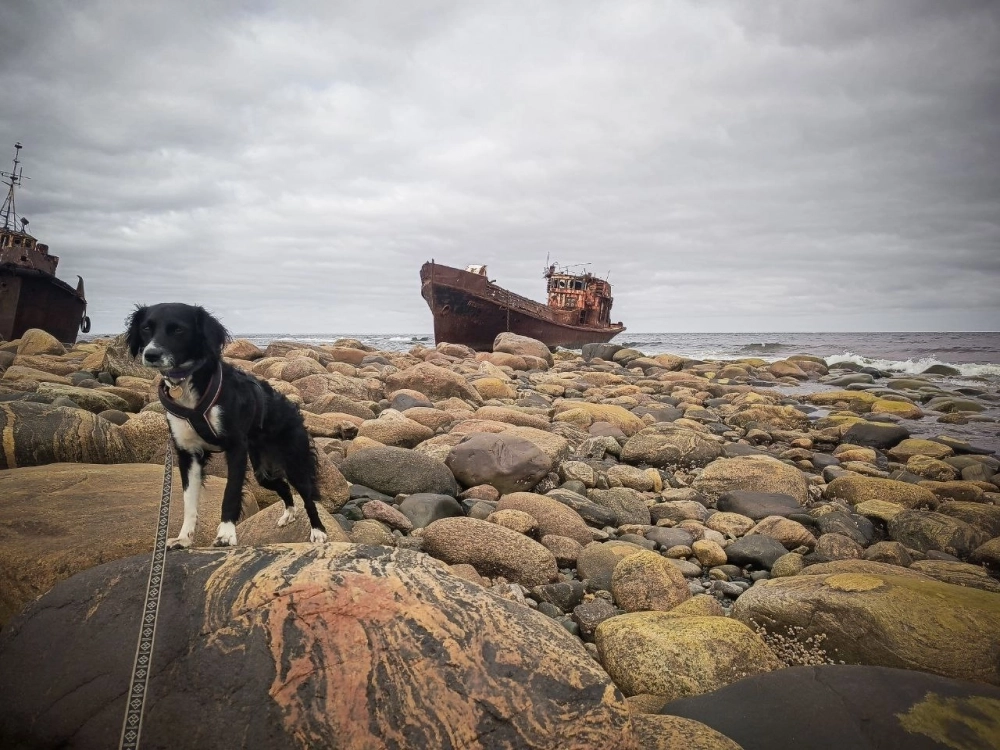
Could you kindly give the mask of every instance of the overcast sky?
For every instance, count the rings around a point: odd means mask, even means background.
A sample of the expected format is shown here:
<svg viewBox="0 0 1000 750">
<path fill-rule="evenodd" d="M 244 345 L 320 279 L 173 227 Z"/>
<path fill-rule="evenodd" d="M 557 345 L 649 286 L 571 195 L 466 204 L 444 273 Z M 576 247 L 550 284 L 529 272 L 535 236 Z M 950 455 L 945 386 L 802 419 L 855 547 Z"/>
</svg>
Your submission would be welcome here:
<svg viewBox="0 0 1000 750">
<path fill-rule="evenodd" d="M 542 2 L 385 2 L 5 0 L 0 5 L 0 163 L 5 170 L 19 139 L 26 179 L 18 204 L 35 235 L 61 257 L 58 275 L 71 283 L 83 275 L 95 333 L 118 331 L 135 302 L 186 301 L 207 305 L 235 332 L 430 332 L 432 318 L 419 292 L 419 266 L 428 259 L 457 266 L 484 262 L 498 284 L 543 300 L 545 257 L 610 275 L 616 297 L 612 317 L 635 331 L 999 330 L 1000 316 L 1000 4 L 991 0 Z"/>
</svg>

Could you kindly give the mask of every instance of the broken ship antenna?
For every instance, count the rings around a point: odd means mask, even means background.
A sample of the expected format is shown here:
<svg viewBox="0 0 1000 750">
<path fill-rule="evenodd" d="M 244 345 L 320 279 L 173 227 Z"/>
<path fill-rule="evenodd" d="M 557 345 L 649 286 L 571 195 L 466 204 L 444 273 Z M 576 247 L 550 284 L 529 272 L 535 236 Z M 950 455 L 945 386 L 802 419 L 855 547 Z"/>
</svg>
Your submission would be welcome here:
<svg viewBox="0 0 1000 750">
<path fill-rule="evenodd" d="M 19 152 L 22 147 L 21 143 L 16 141 L 13 165 L 11 172 L 0 171 L 0 175 L 4 180 L 8 188 L 7 195 L 0 211 L 3 221 L 3 230 L 13 231 L 22 231 L 26 233 L 27 220 L 22 220 L 20 230 L 18 228 L 18 221 L 16 213 L 14 188 L 21 185 L 23 167 L 19 168 Z"/>
</svg>

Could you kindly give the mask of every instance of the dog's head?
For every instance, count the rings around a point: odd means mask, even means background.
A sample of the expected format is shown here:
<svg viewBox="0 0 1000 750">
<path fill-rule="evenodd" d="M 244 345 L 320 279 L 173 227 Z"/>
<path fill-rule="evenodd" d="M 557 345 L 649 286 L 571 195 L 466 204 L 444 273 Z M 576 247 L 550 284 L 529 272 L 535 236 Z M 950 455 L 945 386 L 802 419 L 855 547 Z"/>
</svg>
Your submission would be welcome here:
<svg viewBox="0 0 1000 750">
<path fill-rule="evenodd" d="M 134 358 L 140 355 L 144 365 L 157 369 L 174 379 L 182 379 L 204 364 L 217 362 L 221 357 L 222 349 L 228 339 L 228 333 L 221 323 L 202 307 L 178 303 L 166 303 L 150 306 L 138 306 L 128 320 L 126 338 L 130 353 Z"/>
</svg>

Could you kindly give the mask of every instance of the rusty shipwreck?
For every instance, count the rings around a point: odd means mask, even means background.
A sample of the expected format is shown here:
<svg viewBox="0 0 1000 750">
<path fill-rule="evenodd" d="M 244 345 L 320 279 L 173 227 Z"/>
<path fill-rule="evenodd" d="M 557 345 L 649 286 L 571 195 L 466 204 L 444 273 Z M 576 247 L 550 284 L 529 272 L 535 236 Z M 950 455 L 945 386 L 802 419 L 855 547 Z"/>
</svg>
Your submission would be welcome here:
<svg viewBox="0 0 1000 750">
<path fill-rule="evenodd" d="M 551 264 L 542 275 L 547 279 L 548 304 L 543 304 L 508 291 L 488 279 L 485 266 L 469 266 L 465 271 L 430 261 L 421 267 L 421 293 L 433 313 L 435 341 L 465 344 L 476 350 L 490 351 L 498 333 L 511 332 L 537 339 L 552 347 L 578 348 L 587 343 L 606 342 L 626 328 L 623 324 L 610 322 L 612 302 L 611 284 L 589 273 L 575 274 Z"/>
<path fill-rule="evenodd" d="M 16 143 L 12 172 L 0 171 L 8 192 L 0 210 L 0 340 L 18 339 L 26 330 L 34 328 L 45 330 L 64 343 L 75 343 L 78 331 L 89 332 L 90 321 L 86 314 L 86 302 L 83 279 L 79 275 L 76 289 L 54 276 L 60 258 L 49 253 L 47 244 L 40 243 L 27 231 L 28 219 L 17 217 L 15 199 L 15 188 L 21 185 L 22 176 L 19 159 L 21 144 Z"/>
</svg>

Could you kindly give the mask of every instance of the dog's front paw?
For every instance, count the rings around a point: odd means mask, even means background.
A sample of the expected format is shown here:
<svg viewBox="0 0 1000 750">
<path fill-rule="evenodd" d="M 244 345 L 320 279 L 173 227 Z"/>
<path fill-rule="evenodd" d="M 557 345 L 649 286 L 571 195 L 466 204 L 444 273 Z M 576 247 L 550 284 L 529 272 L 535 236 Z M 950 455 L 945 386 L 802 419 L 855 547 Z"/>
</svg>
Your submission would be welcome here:
<svg viewBox="0 0 1000 750">
<path fill-rule="evenodd" d="M 217 535 L 212 546 L 219 547 L 235 546 L 237 543 L 235 525 L 231 522 L 221 522 L 217 531 Z"/>
<path fill-rule="evenodd" d="M 166 543 L 166 548 L 169 550 L 184 549 L 191 547 L 192 543 L 192 539 L 184 536 L 178 536 L 180 537 L 168 539 Z"/>
<path fill-rule="evenodd" d="M 277 527 L 283 527 L 290 523 L 294 522 L 297 514 L 294 506 L 292 507 L 285 507 L 284 512 L 277 522 Z"/>
<path fill-rule="evenodd" d="M 317 544 L 324 544 L 327 540 L 327 534 L 323 531 L 319 529 L 313 528 L 311 529 L 310 540 L 311 542 Z"/>
</svg>

